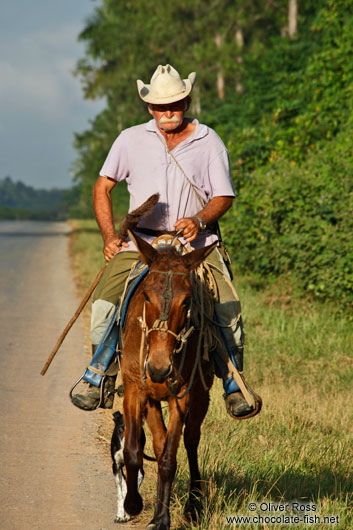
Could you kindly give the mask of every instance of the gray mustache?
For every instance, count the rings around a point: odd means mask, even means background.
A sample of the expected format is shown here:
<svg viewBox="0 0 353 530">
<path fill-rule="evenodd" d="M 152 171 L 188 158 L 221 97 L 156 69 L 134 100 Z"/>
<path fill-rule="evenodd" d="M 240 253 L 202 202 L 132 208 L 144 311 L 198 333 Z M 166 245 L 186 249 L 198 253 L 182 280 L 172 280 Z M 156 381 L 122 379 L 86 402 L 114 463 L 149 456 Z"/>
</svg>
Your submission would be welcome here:
<svg viewBox="0 0 353 530">
<path fill-rule="evenodd" d="M 159 123 L 163 124 L 168 123 L 177 123 L 181 120 L 175 116 L 170 117 L 172 118 L 168 118 L 164 116 L 160 118 Z"/>
</svg>

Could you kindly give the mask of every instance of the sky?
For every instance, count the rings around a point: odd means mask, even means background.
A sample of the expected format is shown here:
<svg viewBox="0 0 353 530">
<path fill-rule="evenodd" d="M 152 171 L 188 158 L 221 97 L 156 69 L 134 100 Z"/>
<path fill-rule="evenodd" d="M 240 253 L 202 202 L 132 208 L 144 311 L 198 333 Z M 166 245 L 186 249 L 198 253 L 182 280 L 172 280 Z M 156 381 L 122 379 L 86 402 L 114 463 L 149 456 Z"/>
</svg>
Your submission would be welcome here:
<svg viewBox="0 0 353 530">
<path fill-rule="evenodd" d="M 84 100 L 80 81 L 72 75 L 77 59 L 84 57 L 84 45 L 78 42 L 78 35 L 93 12 L 99 1 L 91 0 L 0 0 L 0 180 L 9 175 L 14 181 L 21 181 L 36 188 L 69 188 L 72 184 L 72 166 L 77 154 L 73 148 L 74 132 L 80 132 L 90 127 L 88 122 L 104 108 L 104 101 L 94 101 Z"/>
</svg>

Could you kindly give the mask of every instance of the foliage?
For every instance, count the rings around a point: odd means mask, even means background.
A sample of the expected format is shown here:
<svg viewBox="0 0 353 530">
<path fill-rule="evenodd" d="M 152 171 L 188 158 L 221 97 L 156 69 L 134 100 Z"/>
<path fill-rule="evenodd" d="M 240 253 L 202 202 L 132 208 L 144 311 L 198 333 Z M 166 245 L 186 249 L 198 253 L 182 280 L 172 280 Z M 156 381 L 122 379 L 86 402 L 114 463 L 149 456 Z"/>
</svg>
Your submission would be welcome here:
<svg viewBox="0 0 353 530">
<path fill-rule="evenodd" d="M 323 299 L 339 299 L 344 306 L 353 307 L 353 286 L 352 249 L 350 238 L 353 226 L 353 178 L 352 135 L 353 73 L 350 67 L 353 59 L 353 46 L 350 29 L 353 22 L 353 15 L 347 3 L 328 1 L 309 27 L 310 40 L 304 38 L 265 50 L 260 61 L 248 58 L 248 73 L 255 69 L 259 76 L 249 75 L 249 84 L 244 92 L 210 114 L 209 121 L 222 124 L 219 129 L 227 139 L 233 165 L 236 188 L 239 194 L 234 211 L 230 212 L 224 222 L 226 238 L 230 245 L 235 262 L 242 268 L 248 268 L 262 275 L 278 275 L 291 271 L 300 281 L 304 289 Z M 225 114 L 233 117 L 226 122 L 224 118 Z"/>
<path fill-rule="evenodd" d="M 352 13 L 346 2 L 331 2 L 326 0 L 325 7 L 317 10 L 316 16 L 311 16 L 301 31 L 301 35 L 295 41 L 273 37 L 270 46 L 264 47 L 257 56 L 248 54 L 243 57 L 244 76 L 242 93 L 233 93 L 222 106 L 217 102 L 202 117 L 219 131 L 228 141 L 236 179 L 241 178 L 255 168 L 282 157 L 297 163 L 305 160 L 309 152 L 334 137 L 340 129 L 352 115 L 353 74 L 350 67 L 353 51 L 351 35 Z"/>
<path fill-rule="evenodd" d="M 321 149 L 310 155 L 302 166 L 294 166 L 286 160 L 278 159 L 268 168 L 267 166 L 252 173 L 251 180 L 241 190 L 234 209 L 228 214 L 225 224 L 225 238 L 233 250 L 234 261 L 243 269 L 250 269 L 262 275 L 277 275 L 293 271 L 304 289 L 323 299 L 335 299 L 353 307 L 353 272 L 352 268 L 353 252 L 351 237 L 353 230 L 353 161 L 350 138 L 353 131 L 353 126 Z"/>
<path fill-rule="evenodd" d="M 6 177 L 0 181 L 0 219 L 21 219 L 44 220 L 62 220 L 67 218 L 69 208 L 77 202 L 79 195 L 78 187 L 68 190 L 51 189 L 53 190 L 37 189 L 26 185 L 20 181 L 14 182 L 10 177 Z"/>
</svg>

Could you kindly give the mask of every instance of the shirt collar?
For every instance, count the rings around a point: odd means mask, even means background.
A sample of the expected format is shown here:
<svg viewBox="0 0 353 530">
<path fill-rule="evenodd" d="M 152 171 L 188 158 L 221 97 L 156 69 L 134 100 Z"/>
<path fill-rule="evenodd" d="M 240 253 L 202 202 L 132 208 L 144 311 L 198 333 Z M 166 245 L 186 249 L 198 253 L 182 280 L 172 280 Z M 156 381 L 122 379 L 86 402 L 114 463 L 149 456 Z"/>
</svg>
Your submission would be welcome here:
<svg viewBox="0 0 353 530">
<path fill-rule="evenodd" d="M 206 125 L 202 124 L 200 124 L 198 120 L 195 118 L 191 121 L 196 124 L 196 126 L 195 130 L 192 135 L 192 141 L 205 137 L 209 133 L 209 129 Z M 158 128 L 155 119 L 151 119 L 150 121 L 145 124 L 145 126 L 146 130 L 150 132 L 159 133 L 159 129 Z"/>
</svg>

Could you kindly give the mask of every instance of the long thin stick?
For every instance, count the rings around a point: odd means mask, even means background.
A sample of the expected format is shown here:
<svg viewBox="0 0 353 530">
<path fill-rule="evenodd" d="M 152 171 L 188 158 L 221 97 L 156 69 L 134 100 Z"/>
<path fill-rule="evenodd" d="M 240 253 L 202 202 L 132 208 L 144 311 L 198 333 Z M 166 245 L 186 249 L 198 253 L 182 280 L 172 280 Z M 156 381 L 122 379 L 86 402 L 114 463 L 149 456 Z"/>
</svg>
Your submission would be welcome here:
<svg viewBox="0 0 353 530">
<path fill-rule="evenodd" d="M 44 376 L 57 352 L 64 340 L 66 336 L 87 303 L 99 281 L 105 269 L 107 263 L 105 262 L 97 275 L 95 279 L 89 288 L 86 294 L 75 313 L 65 328 L 58 340 L 54 348 L 48 358 L 40 374 Z"/>
</svg>

